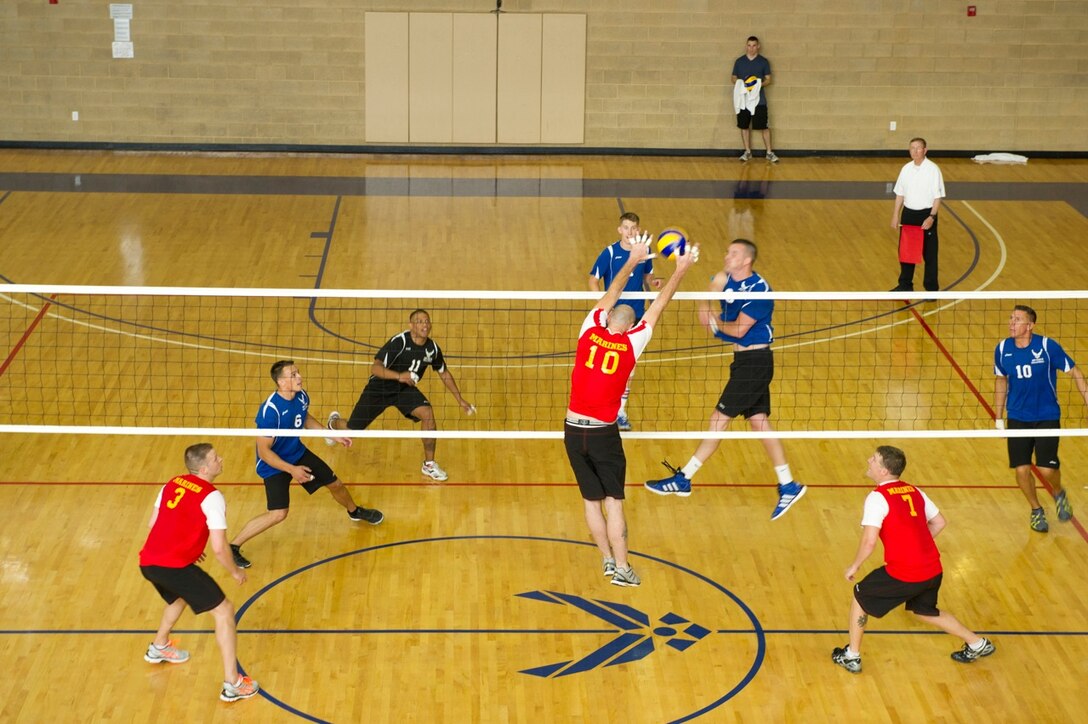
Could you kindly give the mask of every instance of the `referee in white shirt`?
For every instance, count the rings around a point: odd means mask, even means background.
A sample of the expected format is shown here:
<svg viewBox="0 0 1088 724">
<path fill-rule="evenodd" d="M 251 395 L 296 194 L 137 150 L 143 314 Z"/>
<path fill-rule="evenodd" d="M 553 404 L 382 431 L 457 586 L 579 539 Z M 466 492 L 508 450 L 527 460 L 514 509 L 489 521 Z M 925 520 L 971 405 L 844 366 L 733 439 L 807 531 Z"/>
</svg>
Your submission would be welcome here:
<svg viewBox="0 0 1088 724">
<path fill-rule="evenodd" d="M 924 231 L 923 241 L 924 287 L 926 291 L 939 291 L 938 274 L 938 211 L 945 194 L 943 177 L 937 165 L 926 158 L 927 146 L 925 139 L 916 137 L 910 141 L 909 150 L 912 161 L 902 168 L 894 188 L 896 196 L 891 227 L 898 232 L 901 225 L 921 226 Z M 901 270 L 897 286 L 890 291 L 913 291 L 915 264 L 900 262 Z"/>
</svg>

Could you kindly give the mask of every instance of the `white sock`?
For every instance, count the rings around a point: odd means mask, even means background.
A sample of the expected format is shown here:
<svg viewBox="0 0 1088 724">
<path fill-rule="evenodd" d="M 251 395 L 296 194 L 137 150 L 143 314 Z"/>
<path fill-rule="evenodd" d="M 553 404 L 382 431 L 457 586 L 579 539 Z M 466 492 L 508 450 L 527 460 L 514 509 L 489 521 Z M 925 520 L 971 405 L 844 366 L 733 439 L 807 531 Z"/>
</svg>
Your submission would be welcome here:
<svg viewBox="0 0 1088 724">
<path fill-rule="evenodd" d="M 849 645 L 845 648 L 845 657 L 851 659 L 856 658 L 860 658 L 860 653 L 852 651 Z"/>
<path fill-rule="evenodd" d="M 969 644 L 969 647 L 974 651 L 980 651 L 984 648 L 985 644 L 985 638 L 981 638 L 974 644 Z"/>
<path fill-rule="evenodd" d="M 681 471 L 689 480 L 693 478 L 694 474 L 702 467 L 703 463 L 693 456 L 683 468 Z"/>
<path fill-rule="evenodd" d="M 775 470 L 780 485 L 785 485 L 794 481 L 788 464 L 779 466 L 775 466 Z"/>
</svg>

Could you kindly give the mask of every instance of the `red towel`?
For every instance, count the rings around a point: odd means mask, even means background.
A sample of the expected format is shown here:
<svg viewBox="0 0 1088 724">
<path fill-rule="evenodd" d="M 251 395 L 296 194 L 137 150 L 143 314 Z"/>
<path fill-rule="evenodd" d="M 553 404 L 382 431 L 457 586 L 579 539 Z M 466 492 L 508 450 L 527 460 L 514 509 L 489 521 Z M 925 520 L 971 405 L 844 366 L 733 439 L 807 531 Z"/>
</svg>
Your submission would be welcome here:
<svg viewBox="0 0 1088 724">
<path fill-rule="evenodd" d="M 903 263 L 918 264 L 923 261 L 923 243 L 924 231 L 921 226 L 903 224 L 900 228 L 899 253 L 899 261 Z"/>
</svg>

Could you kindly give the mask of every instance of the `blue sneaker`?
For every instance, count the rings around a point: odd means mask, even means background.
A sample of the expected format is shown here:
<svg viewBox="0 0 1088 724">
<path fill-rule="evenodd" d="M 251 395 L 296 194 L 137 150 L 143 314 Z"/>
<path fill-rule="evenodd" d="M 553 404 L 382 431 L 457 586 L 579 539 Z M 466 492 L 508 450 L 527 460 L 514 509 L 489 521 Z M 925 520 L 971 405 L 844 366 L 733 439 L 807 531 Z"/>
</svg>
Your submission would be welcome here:
<svg viewBox="0 0 1088 724">
<path fill-rule="evenodd" d="M 778 486 L 779 498 L 776 506 L 771 516 L 771 520 L 775 520 L 785 514 L 805 493 L 807 489 L 804 485 L 799 484 L 795 482 L 791 482 L 787 484 Z"/>
<path fill-rule="evenodd" d="M 691 495 L 691 481 L 681 472 L 680 468 L 674 467 L 664 460 L 663 463 L 673 474 L 671 476 L 658 480 L 650 480 L 645 482 L 645 487 L 652 492 L 661 495 L 676 495 L 680 497 L 687 497 Z"/>
<path fill-rule="evenodd" d="M 1069 521 L 1072 517 L 1072 508 L 1068 500 L 1066 492 L 1064 489 L 1056 496 L 1056 502 L 1057 516 L 1060 521 Z"/>
<path fill-rule="evenodd" d="M 625 413 L 621 412 L 618 415 L 616 422 L 620 431 L 632 431 L 632 426 L 628 417 Z"/>
<path fill-rule="evenodd" d="M 1036 509 L 1032 509 L 1030 520 L 1030 526 L 1033 531 L 1044 533 L 1048 532 L 1049 528 L 1048 523 L 1042 507 Z"/>
</svg>

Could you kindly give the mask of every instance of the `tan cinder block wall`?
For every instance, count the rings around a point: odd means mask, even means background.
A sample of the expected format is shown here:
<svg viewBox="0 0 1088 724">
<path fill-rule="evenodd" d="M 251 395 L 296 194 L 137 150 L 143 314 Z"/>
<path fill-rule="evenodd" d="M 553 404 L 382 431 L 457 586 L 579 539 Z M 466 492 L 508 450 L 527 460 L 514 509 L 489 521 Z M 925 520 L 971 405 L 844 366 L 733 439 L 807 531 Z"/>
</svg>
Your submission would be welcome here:
<svg viewBox="0 0 1088 724">
<path fill-rule="evenodd" d="M 712 149 L 738 147 L 728 74 L 749 33 L 760 36 L 775 78 L 768 95 L 776 149 L 867 150 L 902 149 L 912 135 L 925 135 L 932 147 L 944 150 L 1088 151 L 1088 0 L 516 0 L 505 0 L 504 10 L 515 12 L 579 12 L 588 17 L 585 147 Z M 133 0 L 135 59 L 111 59 L 112 24 L 106 0 L 1 0 L 0 5 L 0 141 L 229 144 L 361 145 L 364 138 L 364 17 L 368 10 L 484 12 L 493 6 L 491 0 L 387 2 L 367 0 Z M 978 17 L 966 17 L 968 2 L 977 5 Z"/>
</svg>

